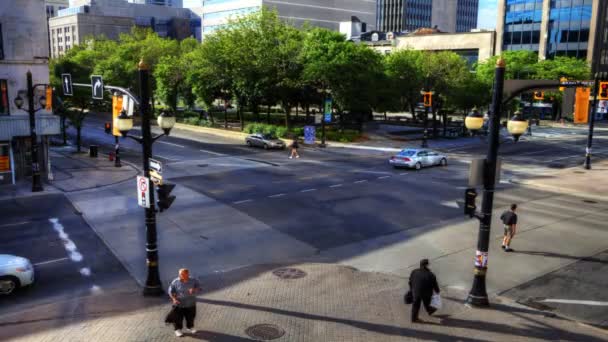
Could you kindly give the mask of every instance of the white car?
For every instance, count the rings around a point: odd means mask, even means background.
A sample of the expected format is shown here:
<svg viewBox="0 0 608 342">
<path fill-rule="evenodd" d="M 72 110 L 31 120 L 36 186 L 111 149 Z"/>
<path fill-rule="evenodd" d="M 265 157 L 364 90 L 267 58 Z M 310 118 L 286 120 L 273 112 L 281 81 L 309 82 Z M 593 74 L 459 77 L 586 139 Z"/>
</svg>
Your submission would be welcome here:
<svg viewBox="0 0 608 342">
<path fill-rule="evenodd" d="M 11 294 L 17 288 L 31 285 L 34 281 L 34 270 L 30 261 L 25 258 L 12 255 L 0 254 L 0 295 L 4 294 L 5 295 Z"/>
<path fill-rule="evenodd" d="M 423 167 L 436 165 L 447 166 L 448 161 L 447 156 L 431 150 L 423 149 L 404 149 L 397 154 L 392 156 L 389 160 L 389 164 L 394 166 L 396 168 L 401 167 L 414 168 L 419 171 Z"/>
</svg>

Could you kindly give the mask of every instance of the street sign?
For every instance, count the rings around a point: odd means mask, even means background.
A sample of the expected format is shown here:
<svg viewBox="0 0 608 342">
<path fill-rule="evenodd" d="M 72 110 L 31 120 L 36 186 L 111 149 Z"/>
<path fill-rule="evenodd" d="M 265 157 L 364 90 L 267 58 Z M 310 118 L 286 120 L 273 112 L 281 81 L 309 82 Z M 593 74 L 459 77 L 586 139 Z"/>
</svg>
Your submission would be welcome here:
<svg viewBox="0 0 608 342">
<path fill-rule="evenodd" d="M 315 126 L 305 126 L 304 129 L 304 142 L 305 144 L 314 145 L 315 143 L 316 135 L 316 131 Z"/>
<path fill-rule="evenodd" d="M 155 185 L 159 185 L 163 184 L 163 176 L 154 170 L 150 170 L 150 176 L 151 180 Z"/>
<path fill-rule="evenodd" d="M 123 108 L 129 117 L 133 116 L 134 106 L 134 101 L 127 95 L 123 95 Z"/>
<path fill-rule="evenodd" d="M 150 208 L 149 191 L 149 179 L 145 177 L 141 176 L 137 176 L 137 189 L 138 205 L 145 208 Z"/>
<path fill-rule="evenodd" d="M 61 75 L 62 81 L 63 94 L 66 96 L 73 96 L 73 91 L 71 75 L 69 74 L 63 74 Z"/>
<path fill-rule="evenodd" d="M 162 174 L 162 163 L 158 161 L 153 159 L 149 159 L 149 165 L 150 169 L 155 171 L 160 174 Z"/>
<path fill-rule="evenodd" d="M 92 77 L 91 75 L 92 96 L 93 99 L 103 100 L 103 93 L 104 89 L 102 76 L 98 75 L 93 75 Z"/>
</svg>

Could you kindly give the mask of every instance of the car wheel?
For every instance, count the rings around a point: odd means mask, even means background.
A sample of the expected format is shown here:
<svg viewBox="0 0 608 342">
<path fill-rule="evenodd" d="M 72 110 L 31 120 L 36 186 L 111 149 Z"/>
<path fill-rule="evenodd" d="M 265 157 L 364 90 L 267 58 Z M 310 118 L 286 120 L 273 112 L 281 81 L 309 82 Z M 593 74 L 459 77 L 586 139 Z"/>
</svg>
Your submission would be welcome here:
<svg viewBox="0 0 608 342">
<path fill-rule="evenodd" d="M 19 280 L 15 277 L 10 276 L 6 276 L 4 277 L 0 277 L 0 294 L 3 295 L 8 295 L 14 292 L 20 285 L 20 284 Z"/>
<path fill-rule="evenodd" d="M 263 145 L 265 146 L 263 146 L 265 150 L 268 150 L 269 148 L 270 147 L 266 144 Z"/>
<path fill-rule="evenodd" d="M 252 145 L 251 141 L 247 141 L 247 143 L 248 147 L 252 147 Z"/>
<path fill-rule="evenodd" d="M 447 160 L 446 158 L 442 158 L 440 161 L 440 166 L 444 167 L 447 166 Z"/>
<path fill-rule="evenodd" d="M 420 170 L 422 168 L 422 164 L 419 162 L 418 161 L 415 165 L 415 169 L 418 170 Z"/>
</svg>

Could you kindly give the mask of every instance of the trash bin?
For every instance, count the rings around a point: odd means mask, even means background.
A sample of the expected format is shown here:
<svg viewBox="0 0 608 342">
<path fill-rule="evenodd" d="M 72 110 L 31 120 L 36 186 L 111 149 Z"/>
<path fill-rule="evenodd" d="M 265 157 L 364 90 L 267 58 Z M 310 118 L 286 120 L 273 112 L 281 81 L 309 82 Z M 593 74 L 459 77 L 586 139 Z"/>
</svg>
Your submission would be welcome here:
<svg viewBox="0 0 608 342">
<path fill-rule="evenodd" d="M 98 156 L 98 146 L 96 145 L 90 145 L 89 149 L 89 153 L 91 158 L 97 158 Z"/>
</svg>

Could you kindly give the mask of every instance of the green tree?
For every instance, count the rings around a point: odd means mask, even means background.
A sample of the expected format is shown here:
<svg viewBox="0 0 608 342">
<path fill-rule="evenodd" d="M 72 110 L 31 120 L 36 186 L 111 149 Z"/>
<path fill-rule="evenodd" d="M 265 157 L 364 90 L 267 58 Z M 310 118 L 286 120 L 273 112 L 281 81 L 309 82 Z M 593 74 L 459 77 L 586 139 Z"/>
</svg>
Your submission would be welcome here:
<svg viewBox="0 0 608 342">
<path fill-rule="evenodd" d="M 178 55 L 169 55 L 160 57 L 156 65 L 153 73 L 156 83 L 156 91 L 159 98 L 174 111 L 177 109 L 178 98 L 180 95 L 191 108 L 194 101 L 192 93 L 192 87 L 189 82 L 188 73 L 188 65 L 191 58 L 190 54 L 198 47 L 192 43 L 197 41 L 191 37 L 179 43 L 180 47 Z"/>
<path fill-rule="evenodd" d="M 423 62 L 426 56 L 422 50 L 399 50 L 389 55 L 385 58 L 385 64 L 386 72 L 391 81 L 391 86 L 399 90 L 401 109 L 409 109 L 413 116 L 416 106 L 420 101 L 420 91 L 425 85 L 425 79 L 423 69 Z"/>
<path fill-rule="evenodd" d="M 538 54 L 532 51 L 521 50 L 519 51 L 506 51 L 500 56 L 494 56 L 476 65 L 476 72 L 479 79 L 483 82 L 491 86 L 494 80 L 494 76 L 497 60 L 501 57 L 505 60 L 506 64 L 505 75 L 505 79 L 534 79 L 536 75 L 536 65 L 538 62 Z"/>
</svg>

